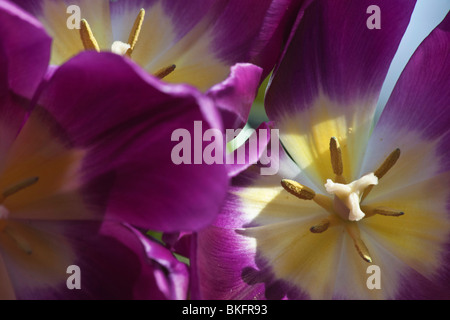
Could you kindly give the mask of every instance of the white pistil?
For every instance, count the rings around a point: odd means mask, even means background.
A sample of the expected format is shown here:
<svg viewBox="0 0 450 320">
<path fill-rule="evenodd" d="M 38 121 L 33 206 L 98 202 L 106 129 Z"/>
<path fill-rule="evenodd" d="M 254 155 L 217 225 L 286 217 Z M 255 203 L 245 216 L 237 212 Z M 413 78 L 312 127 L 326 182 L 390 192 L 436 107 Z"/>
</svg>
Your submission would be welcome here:
<svg viewBox="0 0 450 320">
<path fill-rule="evenodd" d="M 330 194 L 337 196 L 349 210 L 348 217 L 346 217 L 347 213 L 341 211 L 343 210 L 338 210 L 340 215 L 345 219 L 345 218 L 351 221 L 359 221 L 365 216 L 364 212 L 360 209 L 360 198 L 366 188 L 371 185 L 378 185 L 378 178 L 372 173 L 370 173 L 348 184 L 335 183 L 330 178 L 325 185 L 326 191 Z"/>
<path fill-rule="evenodd" d="M 131 48 L 130 44 L 122 42 L 123 41 L 114 41 L 111 47 L 111 52 L 122 56 L 126 54 L 129 49 Z"/>
</svg>

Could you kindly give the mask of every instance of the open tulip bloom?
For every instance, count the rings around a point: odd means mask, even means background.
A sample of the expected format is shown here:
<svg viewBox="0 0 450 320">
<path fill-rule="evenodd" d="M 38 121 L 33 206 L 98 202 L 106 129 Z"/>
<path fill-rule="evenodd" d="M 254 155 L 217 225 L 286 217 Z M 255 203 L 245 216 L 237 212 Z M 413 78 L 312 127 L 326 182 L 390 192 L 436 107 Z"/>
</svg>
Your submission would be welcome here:
<svg viewBox="0 0 450 320">
<path fill-rule="evenodd" d="M 391 61 L 409 21 L 415 2 L 386 0 L 370 1 L 315 1 L 306 11 L 272 79 L 266 95 L 266 111 L 274 127 L 280 129 L 280 140 L 285 152 L 280 153 L 278 175 L 262 176 L 256 164 L 234 178 L 224 206 L 215 222 L 198 235 L 198 262 L 201 293 L 205 299 L 426 299 L 450 298 L 450 218 L 449 214 L 450 142 L 450 21 L 448 17 L 421 43 L 402 73 L 378 121 L 374 121 L 375 110 L 382 85 Z M 378 5 L 383 16 L 381 29 L 369 29 L 366 24 L 368 5 Z M 373 288 L 369 278 L 371 265 L 380 271 L 379 284 Z"/>
<path fill-rule="evenodd" d="M 188 273 L 186 265 L 180 262 L 162 245 L 149 239 L 140 231 L 149 229 L 171 232 L 182 230 L 193 231 L 204 227 L 213 220 L 225 195 L 228 179 L 226 170 L 221 166 L 178 166 L 171 162 L 171 134 L 177 127 L 192 130 L 193 121 L 202 121 L 204 130 L 212 127 L 221 129 L 221 120 L 212 100 L 189 85 L 169 85 L 149 74 L 132 61 L 112 53 L 83 52 L 46 75 L 50 54 L 50 38 L 37 20 L 11 3 L 0 0 L 0 193 L 0 298 L 37 299 L 95 298 L 99 299 L 126 298 L 182 299 L 187 297 Z M 70 288 L 68 271 L 74 266 L 80 267 L 80 288 Z"/>
<path fill-rule="evenodd" d="M 51 65 L 59 65 L 83 50 L 108 51 L 129 57 L 150 73 L 155 75 L 169 82 L 188 83 L 204 91 L 226 78 L 230 72 L 229 67 L 238 62 L 252 62 L 264 68 L 266 76 L 270 71 L 279 54 L 283 38 L 289 30 L 288 25 L 292 23 L 299 6 L 308 1 L 298 0 L 191 0 L 187 1 L 171 0 L 23 0 L 13 0 L 20 6 L 31 13 L 43 24 L 53 40 Z"/>
</svg>

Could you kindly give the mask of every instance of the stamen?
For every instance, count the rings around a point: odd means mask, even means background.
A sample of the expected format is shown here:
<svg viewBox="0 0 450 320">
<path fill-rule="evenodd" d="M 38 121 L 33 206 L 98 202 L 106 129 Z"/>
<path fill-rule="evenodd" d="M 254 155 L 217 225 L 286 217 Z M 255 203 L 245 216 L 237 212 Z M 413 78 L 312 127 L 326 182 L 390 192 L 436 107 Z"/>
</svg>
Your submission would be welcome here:
<svg viewBox="0 0 450 320">
<path fill-rule="evenodd" d="M 342 155 L 340 147 L 338 140 L 334 137 L 333 136 L 330 140 L 330 148 L 331 162 L 333 170 L 333 171 L 337 176 L 341 176 L 343 173 L 343 166 Z"/>
<path fill-rule="evenodd" d="M 96 50 L 98 53 L 100 50 L 99 46 L 88 23 L 85 19 L 82 19 L 80 23 L 80 34 L 81 40 L 85 49 L 88 50 Z"/>
<path fill-rule="evenodd" d="M 304 186 L 297 182 L 293 180 L 286 179 L 282 179 L 281 182 L 282 187 L 288 192 L 297 197 L 304 200 L 309 200 L 313 199 L 316 195 L 314 191 L 308 187 Z"/>
<path fill-rule="evenodd" d="M 129 57 L 130 56 L 138 40 L 145 14 L 145 11 L 142 7 L 139 12 L 137 17 L 136 18 L 133 26 L 129 36 L 128 43 L 130 47 L 126 53 Z"/>
<path fill-rule="evenodd" d="M 154 75 L 160 79 L 162 79 L 167 76 L 175 70 L 176 66 L 175 64 L 174 64 L 167 67 L 161 69 L 154 74 Z"/>
<path fill-rule="evenodd" d="M 404 215 L 404 212 L 386 207 L 376 207 L 378 208 L 363 207 L 365 213 L 366 211 L 366 216 L 369 217 L 377 214 L 385 216 L 396 217 L 398 217 Z"/>
<path fill-rule="evenodd" d="M 378 214 L 386 216 L 394 216 L 396 217 L 404 215 L 404 212 L 398 210 L 394 210 L 389 208 L 381 207 L 377 208 L 375 208 L 374 211 L 375 214 Z"/>
<path fill-rule="evenodd" d="M 393 167 L 399 158 L 400 156 L 400 149 L 398 148 L 392 152 L 386 159 L 380 167 L 376 170 L 374 174 L 380 179 Z"/>
<path fill-rule="evenodd" d="M 300 199 L 305 200 L 312 200 L 321 207 L 323 208 L 331 214 L 334 212 L 333 205 L 333 201 L 328 197 L 321 194 L 317 194 L 311 189 L 293 180 L 287 179 L 282 179 L 281 184 L 285 190 Z"/>
<path fill-rule="evenodd" d="M 370 256 L 369 250 L 363 241 L 360 237 L 360 232 L 358 227 L 357 224 L 353 223 L 347 223 L 346 228 L 347 231 L 354 243 L 356 249 L 358 253 L 361 257 L 364 260 L 369 263 L 372 263 L 372 259 Z"/>
<path fill-rule="evenodd" d="M 38 182 L 39 178 L 40 177 L 30 177 L 12 186 L 11 186 L 4 190 L 4 192 L 2 194 L 3 199 L 4 199 L 24 189 L 33 185 Z"/>
<path fill-rule="evenodd" d="M 320 233 L 324 232 L 328 229 L 330 225 L 330 222 L 327 218 L 320 223 L 311 227 L 310 230 L 313 233 Z"/>
<path fill-rule="evenodd" d="M 382 164 L 375 172 L 374 175 L 380 179 L 395 165 L 400 156 L 400 150 L 401 149 L 397 148 L 390 154 Z M 373 187 L 374 186 L 369 186 L 364 192 L 361 198 L 361 202 L 364 200 L 371 191 Z"/>
<path fill-rule="evenodd" d="M 21 236 L 12 229 L 8 227 L 6 227 L 4 231 L 4 232 L 14 240 L 18 247 L 26 253 L 26 254 L 31 255 L 33 252 L 31 247 L 27 240 Z"/>
<path fill-rule="evenodd" d="M 322 233 L 329 229 L 330 227 L 334 226 L 339 225 L 342 221 L 333 211 L 331 202 L 329 202 L 330 208 L 329 213 L 330 211 L 330 214 L 327 218 L 323 219 L 320 223 L 315 225 L 310 228 L 311 233 Z M 326 197 L 326 198 L 330 199 L 327 197 Z"/>
</svg>

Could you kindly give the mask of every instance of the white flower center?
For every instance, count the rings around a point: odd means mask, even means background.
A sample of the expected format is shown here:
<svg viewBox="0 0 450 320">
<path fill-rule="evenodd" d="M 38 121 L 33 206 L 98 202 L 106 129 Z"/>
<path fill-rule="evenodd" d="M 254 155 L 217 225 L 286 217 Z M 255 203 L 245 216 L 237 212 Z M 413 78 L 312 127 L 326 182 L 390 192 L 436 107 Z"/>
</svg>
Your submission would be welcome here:
<svg viewBox="0 0 450 320">
<path fill-rule="evenodd" d="M 405 213 L 399 210 L 385 207 L 377 207 L 369 205 L 364 206 L 365 213 L 361 210 L 360 204 L 378 182 L 394 165 L 400 157 L 400 149 L 395 149 L 386 159 L 377 170 L 347 184 L 344 175 L 344 168 L 342 158 L 342 154 L 338 140 L 334 136 L 330 140 L 330 149 L 331 163 L 336 182 L 328 178 L 325 187 L 327 192 L 335 197 L 333 200 L 329 197 L 321 194 L 316 194 L 315 191 L 293 180 L 286 179 L 282 179 L 281 184 L 284 189 L 288 192 L 302 200 L 311 200 L 315 202 L 324 209 L 329 212 L 329 216 L 311 227 L 310 231 L 315 234 L 322 233 L 334 226 L 342 224 L 353 241 L 356 249 L 359 255 L 367 262 L 371 263 L 372 259 L 368 249 L 360 236 L 360 232 L 356 221 L 378 214 L 379 215 L 394 217 L 402 216 Z"/>
<path fill-rule="evenodd" d="M 378 184 L 378 178 L 372 173 L 370 173 L 348 184 L 335 183 L 331 179 L 327 179 L 327 183 L 325 185 L 326 191 L 330 194 L 335 195 L 345 206 L 349 210 L 343 210 L 339 205 L 335 205 L 335 209 L 336 213 L 340 215 L 344 219 L 352 221 L 358 221 L 362 219 L 366 214 L 361 210 L 360 205 L 360 199 L 365 189 L 369 186 Z"/>
</svg>

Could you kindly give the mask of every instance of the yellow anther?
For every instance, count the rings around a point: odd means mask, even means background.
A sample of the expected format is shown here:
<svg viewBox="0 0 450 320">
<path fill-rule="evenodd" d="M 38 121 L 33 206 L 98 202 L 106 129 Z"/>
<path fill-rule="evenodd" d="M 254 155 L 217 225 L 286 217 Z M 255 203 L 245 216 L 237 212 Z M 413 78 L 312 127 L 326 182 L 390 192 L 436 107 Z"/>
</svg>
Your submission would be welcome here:
<svg viewBox="0 0 450 320">
<path fill-rule="evenodd" d="M 86 51 L 87 50 L 96 50 L 98 53 L 100 50 L 99 46 L 88 23 L 85 19 L 82 19 L 80 23 L 80 34 L 81 40 Z"/>
<path fill-rule="evenodd" d="M 397 148 L 390 154 L 378 169 L 374 173 L 377 178 L 380 179 L 393 167 L 399 158 L 400 156 L 400 150 L 401 149 Z M 374 186 L 369 186 L 364 192 L 362 196 L 361 197 L 361 202 L 364 200 L 371 191 L 373 187 Z"/>
<path fill-rule="evenodd" d="M 354 245 L 358 253 L 362 259 L 369 263 L 372 263 L 372 259 L 370 255 L 369 251 L 367 247 L 361 238 L 359 229 L 356 223 L 352 222 L 350 222 L 346 224 L 346 229 L 348 233 L 352 239 L 354 243 Z"/>
<path fill-rule="evenodd" d="M 396 217 L 404 215 L 404 212 L 397 210 L 392 209 L 384 207 L 374 208 L 374 213 L 386 216 L 394 216 Z"/>
<path fill-rule="evenodd" d="M 175 70 L 176 66 L 175 64 L 174 64 L 167 67 L 161 69 L 154 74 L 154 75 L 160 79 L 162 79 L 167 76 Z"/>
<path fill-rule="evenodd" d="M 138 40 L 142 25 L 144 20 L 145 15 L 145 11 L 142 7 L 139 12 L 136 18 L 133 26 L 129 36 L 128 43 L 130 47 L 126 53 L 130 57 Z"/>
<path fill-rule="evenodd" d="M 330 148 L 331 162 L 333 171 L 337 176 L 341 176 L 343 173 L 343 166 L 342 155 L 340 147 L 338 140 L 334 137 L 333 136 L 330 140 Z"/>
<path fill-rule="evenodd" d="M 394 217 L 398 217 L 404 215 L 404 212 L 386 207 L 378 207 L 374 208 L 369 206 L 363 206 L 362 209 L 366 213 L 366 217 L 371 217 L 371 216 L 379 214 L 380 215 Z"/>
<path fill-rule="evenodd" d="M 5 233 L 12 238 L 18 247 L 28 255 L 32 255 L 33 251 L 27 239 L 22 236 L 17 232 L 13 229 L 8 226 L 4 229 Z"/>
<path fill-rule="evenodd" d="M 16 184 L 5 189 L 2 194 L 3 199 L 4 199 L 20 191 L 33 185 L 38 182 L 39 178 L 40 177 L 32 177 L 25 179 Z"/>
<path fill-rule="evenodd" d="M 293 180 L 286 179 L 282 179 L 281 184 L 286 191 L 299 198 L 305 200 L 311 200 L 316 196 L 315 192 L 311 189 Z"/>
<path fill-rule="evenodd" d="M 325 219 L 318 224 L 311 227 L 310 230 L 313 233 L 320 233 L 324 232 L 328 229 L 330 225 L 330 221 L 327 219 Z"/>
<path fill-rule="evenodd" d="M 380 179 L 393 167 L 399 158 L 400 156 L 400 150 L 401 149 L 397 148 L 390 154 L 379 168 L 375 171 L 375 175 Z"/>
</svg>

